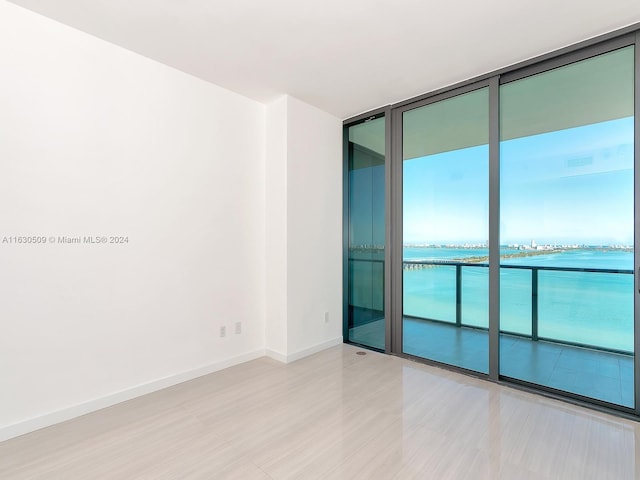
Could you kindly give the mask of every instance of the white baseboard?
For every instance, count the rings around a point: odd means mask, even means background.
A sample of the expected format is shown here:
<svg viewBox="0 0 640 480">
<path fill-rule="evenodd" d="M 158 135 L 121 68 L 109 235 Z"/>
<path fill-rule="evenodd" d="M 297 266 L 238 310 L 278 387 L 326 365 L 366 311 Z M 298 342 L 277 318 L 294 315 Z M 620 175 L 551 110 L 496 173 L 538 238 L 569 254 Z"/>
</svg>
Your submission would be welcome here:
<svg viewBox="0 0 640 480">
<path fill-rule="evenodd" d="M 339 345 L 343 343 L 343 338 L 344 337 L 340 336 L 313 346 L 309 347 L 287 355 L 286 363 L 290 363 L 303 358 L 314 354 L 326 349 Z"/>
<path fill-rule="evenodd" d="M 283 353 L 273 350 L 269 349 L 265 349 L 265 354 L 266 356 L 278 361 L 282 363 L 287 363 L 287 355 Z"/>
<path fill-rule="evenodd" d="M 341 336 L 298 351 L 290 354 L 283 354 L 283 353 L 268 349 L 265 350 L 265 354 L 271 358 L 272 358 L 283 363 L 290 363 L 332 347 L 343 343 L 343 337 Z"/>
<path fill-rule="evenodd" d="M 242 363 L 259 358 L 265 355 L 265 350 L 261 349 L 233 357 L 198 368 L 163 378 L 102 397 L 46 414 L 0 428 L 0 442 L 90 413 L 107 407 L 187 381 Z"/>
<path fill-rule="evenodd" d="M 341 336 L 287 355 L 270 349 L 261 349 L 227 359 L 188 371 L 166 377 L 102 397 L 13 424 L 0 428 L 0 442 L 75 418 L 144 395 L 175 385 L 242 363 L 259 358 L 265 355 L 283 363 L 290 363 L 321 351 L 343 343 L 343 338 Z"/>
</svg>

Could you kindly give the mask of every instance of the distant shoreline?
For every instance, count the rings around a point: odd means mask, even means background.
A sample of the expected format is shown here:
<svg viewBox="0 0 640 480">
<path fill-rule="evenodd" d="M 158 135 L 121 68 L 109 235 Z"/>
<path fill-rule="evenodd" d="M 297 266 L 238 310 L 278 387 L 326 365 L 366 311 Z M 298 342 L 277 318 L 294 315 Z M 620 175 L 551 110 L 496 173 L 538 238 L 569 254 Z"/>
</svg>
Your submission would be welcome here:
<svg viewBox="0 0 640 480">
<path fill-rule="evenodd" d="M 524 250 L 517 252 L 512 253 L 508 253 L 500 255 L 500 259 L 516 258 L 527 257 L 560 253 L 567 250 L 559 249 L 555 249 L 551 250 Z M 484 256 L 465 257 L 453 259 L 453 261 L 459 262 L 474 263 L 480 263 L 485 262 L 489 260 L 489 256 L 488 255 Z"/>
<path fill-rule="evenodd" d="M 512 251 L 505 252 L 500 255 L 500 260 L 543 256 L 560 254 L 565 252 L 580 251 L 603 252 L 633 252 L 633 248 L 624 246 L 570 246 L 554 248 L 546 244 L 535 249 L 531 248 L 516 249 L 515 247 L 501 246 L 501 250 L 507 248 Z M 425 252 L 425 258 L 403 258 L 403 270 L 416 270 L 435 267 L 439 264 L 453 263 L 472 264 L 489 263 L 489 254 L 470 256 L 466 256 L 461 252 L 452 252 L 449 258 L 428 258 L 428 252 Z M 349 248 L 349 257 L 355 254 L 354 260 L 361 255 L 372 256 L 380 261 L 384 261 L 385 250 L 376 244 L 375 246 L 361 246 Z M 488 250 L 486 246 L 406 246 L 402 248 L 408 248 L 430 250 L 442 249 L 455 250 Z M 415 252 L 418 256 L 422 252 Z M 434 259 L 437 263 L 431 263 Z"/>
<path fill-rule="evenodd" d="M 611 251 L 618 252 L 633 252 L 634 248 L 630 246 L 568 246 L 554 247 L 546 246 L 540 249 L 522 248 L 506 245 L 501 245 L 500 249 L 518 250 L 516 252 L 512 252 L 501 255 L 502 258 L 512 258 L 550 254 L 565 252 L 570 251 L 587 250 L 607 252 Z M 477 246 L 453 245 L 403 245 L 403 249 L 407 248 L 422 249 L 448 249 L 471 250 L 488 250 L 487 245 Z M 350 246 L 349 251 L 378 252 L 384 252 L 384 246 L 371 246 L 361 245 L 359 246 Z M 464 257 L 467 258 L 476 258 L 474 257 Z"/>
<path fill-rule="evenodd" d="M 500 259 L 518 258 L 556 254 L 565 251 L 561 249 L 555 249 L 551 250 L 523 250 L 523 251 L 507 253 L 500 256 Z M 477 256 L 456 258 L 443 260 L 444 263 L 452 262 L 453 263 L 483 263 L 489 261 L 489 255 Z M 409 269 L 412 270 L 417 269 L 432 268 L 439 265 L 435 265 L 418 261 L 405 260 L 403 262 L 405 270 Z"/>
<path fill-rule="evenodd" d="M 532 252 L 543 251 L 543 252 L 558 251 L 585 250 L 612 251 L 624 251 L 633 252 L 633 246 L 621 245 L 560 245 L 556 244 L 538 245 L 537 248 L 531 248 L 527 246 L 515 245 L 510 245 L 500 245 L 500 249 L 508 249 Z M 472 250 L 488 249 L 488 245 L 421 245 L 407 244 L 402 246 L 405 248 L 430 249 L 449 249 Z M 372 247 L 359 246 L 350 248 L 357 249 L 380 249 L 384 247 L 376 246 Z"/>
</svg>

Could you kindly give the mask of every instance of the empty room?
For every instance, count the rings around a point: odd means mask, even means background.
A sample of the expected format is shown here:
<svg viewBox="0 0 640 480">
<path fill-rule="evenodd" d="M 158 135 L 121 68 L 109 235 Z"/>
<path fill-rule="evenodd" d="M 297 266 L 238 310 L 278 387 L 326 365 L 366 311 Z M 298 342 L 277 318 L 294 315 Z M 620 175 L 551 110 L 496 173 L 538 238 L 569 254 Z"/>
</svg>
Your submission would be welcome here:
<svg viewBox="0 0 640 480">
<path fill-rule="evenodd" d="M 636 169 L 640 121 L 640 6 L 635 0 L 534 2 L 300 1 L 0 0 L 0 479 L 640 479 L 640 306 L 640 168 Z"/>
</svg>

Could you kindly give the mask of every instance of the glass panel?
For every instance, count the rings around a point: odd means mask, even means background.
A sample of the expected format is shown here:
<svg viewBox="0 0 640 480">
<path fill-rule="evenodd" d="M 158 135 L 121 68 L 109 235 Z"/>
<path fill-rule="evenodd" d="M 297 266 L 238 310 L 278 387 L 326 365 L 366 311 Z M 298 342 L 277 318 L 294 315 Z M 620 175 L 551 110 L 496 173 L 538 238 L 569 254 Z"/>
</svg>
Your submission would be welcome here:
<svg viewBox="0 0 640 480">
<path fill-rule="evenodd" d="M 407 264 L 405 267 L 403 297 L 404 315 L 418 318 L 425 316 L 425 312 L 429 312 L 430 319 L 441 322 L 456 323 L 456 267 L 447 265 L 431 268 L 427 265 L 417 264 Z M 407 248 L 404 253 L 409 258 L 417 258 L 410 255 L 425 253 L 426 248 Z"/>
<path fill-rule="evenodd" d="M 613 351 L 632 352 L 634 339 L 629 333 L 633 331 L 633 302 L 631 297 L 633 292 L 633 274 L 586 272 L 540 271 L 538 282 L 538 309 L 539 337 L 550 338 L 569 343 L 575 343 Z M 598 322 L 585 322 L 586 318 L 599 318 Z"/>
<path fill-rule="evenodd" d="M 349 191 L 348 216 L 349 220 L 348 283 L 348 312 L 347 325 L 349 341 L 371 347 L 384 350 L 385 346 L 384 292 L 385 254 L 385 121 L 383 117 L 349 127 L 348 173 Z"/>
<path fill-rule="evenodd" d="M 501 86 L 500 96 L 501 134 L 501 321 L 500 366 L 502 375 L 618 405 L 634 408 L 633 359 L 634 320 L 633 315 L 634 168 L 634 50 L 628 47 Z"/>
<path fill-rule="evenodd" d="M 500 311 L 501 331 L 522 335 L 531 336 L 531 270 L 502 268 L 500 274 L 500 296 L 501 300 Z M 502 249 L 503 252 L 507 249 Z"/>
<path fill-rule="evenodd" d="M 484 88 L 475 91 L 405 112 L 403 116 L 403 349 L 405 353 L 488 374 L 488 89 Z"/>
<path fill-rule="evenodd" d="M 489 296 L 489 273 L 488 268 L 484 267 L 480 268 L 472 268 L 476 266 L 466 266 L 461 268 L 461 285 L 462 289 L 461 308 L 462 317 L 464 324 L 471 327 L 488 328 L 489 320 L 488 314 Z"/>
</svg>

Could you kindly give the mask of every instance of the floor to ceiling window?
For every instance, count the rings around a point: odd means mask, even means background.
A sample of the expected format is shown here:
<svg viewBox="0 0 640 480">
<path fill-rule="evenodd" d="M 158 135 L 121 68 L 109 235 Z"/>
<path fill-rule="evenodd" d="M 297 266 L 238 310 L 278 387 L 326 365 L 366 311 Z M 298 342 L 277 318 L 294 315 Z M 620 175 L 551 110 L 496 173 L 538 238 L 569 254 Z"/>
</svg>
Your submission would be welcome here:
<svg viewBox="0 0 640 480">
<path fill-rule="evenodd" d="M 487 87 L 403 111 L 402 126 L 403 166 L 402 170 L 403 254 L 403 352 L 408 354 L 481 372 L 488 373 L 488 197 L 489 182 L 488 127 L 489 114 L 488 91 Z"/>
<path fill-rule="evenodd" d="M 385 116 L 377 116 L 348 127 L 346 152 L 347 158 L 347 195 L 348 207 L 347 230 L 348 239 L 347 260 L 347 286 L 346 290 L 347 304 L 347 318 L 344 334 L 349 341 L 381 350 L 385 349 L 385 127 Z"/>
<path fill-rule="evenodd" d="M 636 277 L 640 264 L 635 255 L 640 223 L 640 176 L 636 164 L 637 115 L 640 110 L 638 32 L 615 33 L 601 41 L 466 82 L 450 89 L 388 107 L 381 114 L 345 121 L 345 341 L 456 368 L 495 380 L 516 383 L 571 399 L 640 416 L 637 398 L 638 373 L 635 351 L 640 342 L 640 286 Z"/>
<path fill-rule="evenodd" d="M 627 407 L 634 407 L 633 357 L 634 349 L 633 264 L 634 218 L 634 48 L 631 46 L 501 85 L 500 95 L 501 148 L 500 152 L 501 326 L 501 375 Z"/>
</svg>

